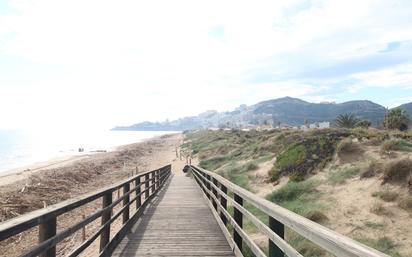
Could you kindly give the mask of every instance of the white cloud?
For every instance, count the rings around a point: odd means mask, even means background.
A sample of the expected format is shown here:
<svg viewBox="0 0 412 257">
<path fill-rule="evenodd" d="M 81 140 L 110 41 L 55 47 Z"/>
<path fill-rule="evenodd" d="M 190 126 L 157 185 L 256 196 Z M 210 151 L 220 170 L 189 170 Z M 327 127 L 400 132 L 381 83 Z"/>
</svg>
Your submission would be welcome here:
<svg viewBox="0 0 412 257">
<path fill-rule="evenodd" d="M 316 0 L 270 1 L 191 1 L 187 0 L 171 1 L 162 0 L 140 1 L 75 0 L 71 1 L 49 0 L 21 0 L 9 2 L 14 11 L 0 17 L 0 67 L 9 65 L 10 60 L 23 62 L 12 67 L 18 76 L 0 71 L 0 127 L 11 126 L 77 126 L 83 124 L 109 127 L 120 124 L 127 124 L 148 119 L 158 120 L 196 114 L 208 109 L 228 110 L 241 103 L 251 104 L 258 101 L 287 95 L 318 100 L 334 99 L 333 95 L 322 95 L 322 90 L 329 88 L 324 81 L 313 81 L 309 83 L 303 78 L 280 79 L 290 73 L 296 73 L 325 65 L 330 65 L 343 59 L 364 56 L 385 49 L 387 42 L 412 40 L 411 4 L 406 1 L 367 0 L 361 1 Z M 411 73 L 406 69 L 402 75 L 398 70 L 389 68 L 385 71 L 374 71 L 352 75 L 359 80 L 394 85 L 411 81 Z M 272 77 L 272 81 L 254 82 L 247 79 L 257 70 L 268 72 Z M 222 27 L 224 32 L 218 39 L 208 32 L 217 26 Z M 2 62 L 2 56 L 9 58 Z"/>
<path fill-rule="evenodd" d="M 412 88 L 412 64 L 407 64 L 405 65 L 401 65 L 393 67 L 389 69 L 385 69 L 376 71 L 367 72 L 356 74 L 351 75 L 351 77 L 360 80 L 365 87 L 367 85 L 375 87 L 407 87 Z"/>
</svg>

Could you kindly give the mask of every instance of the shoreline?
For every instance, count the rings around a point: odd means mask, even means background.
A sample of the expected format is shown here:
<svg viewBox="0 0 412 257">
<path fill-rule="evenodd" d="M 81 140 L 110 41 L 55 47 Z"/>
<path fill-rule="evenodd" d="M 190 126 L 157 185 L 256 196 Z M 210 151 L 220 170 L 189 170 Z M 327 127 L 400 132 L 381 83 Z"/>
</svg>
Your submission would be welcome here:
<svg viewBox="0 0 412 257">
<path fill-rule="evenodd" d="M 66 155 L 57 157 L 53 157 L 49 159 L 42 161 L 38 161 L 25 165 L 10 169 L 0 170 L 0 188 L 29 178 L 30 176 L 42 171 L 45 170 L 62 168 L 70 165 L 75 163 L 75 162 L 93 158 L 93 157 L 117 152 L 139 144 L 144 143 L 148 141 L 159 139 L 164 136 L 182 134 L 179 132 L 174 133 L 167 133 L 160 135 L 153 136 L 148 138 L 141 139 L 136 142 L 114 146 L 109 149 L 100 150 L 81 153 L 71 154 Z"/>
<path fill-rule="evenodd" d="M 141 140 L 140 142 L 118 146 L 115 151 L 75 157 L 55 161 L 51 166 L 40 168 L 33 172 L 13 173 L 9 178 L 9 184 L 0 186 L 0 222 L 9 220 L 23 214 L 36 210 L 103 188 L 130 177 L 134 174 L 156 169 L 171 163 L 174 171 L 181 171 L 185 163 L 176 156 L 176 148 L 180 148 L 184 137 L 182 133 L 171 133 Z M 38 230 L 30 230 L 8 240 L 0 242 L 0 250 L 4 256 L 19 256 L 30 248 L 38 239 Z M 98 200 L 88 204 L 59 217 L 57 225 L 60 229 L 64 229 L 75 221 L 92 214 L 101 204 Z M 74 244 L 79 244 L 83 242 L 81 238 L 75 236 L 69 241 L 60 242 L 61 248 L 58 249 L 58 256 L 65 256 L 70 253 Z M 93 246 L 83 255 L 88 256 L 95 256 L 98 252 L 98 246 Z M 90 236 L 94 228 L 98 228 L 99 221 L 89 224 L 86 233 Z M 1 177 L 0 182 L 4 181 L 6 177 Z"/>
</svg>

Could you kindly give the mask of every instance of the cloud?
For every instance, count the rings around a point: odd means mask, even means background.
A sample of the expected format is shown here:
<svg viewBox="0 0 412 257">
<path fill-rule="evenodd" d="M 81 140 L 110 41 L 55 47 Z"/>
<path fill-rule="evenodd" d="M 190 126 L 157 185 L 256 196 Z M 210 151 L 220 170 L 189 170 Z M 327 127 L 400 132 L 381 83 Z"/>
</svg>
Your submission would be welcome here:
<svg viewBox="0 0 412 257">
<path fill-rule="evenodd" d="M 164 0 L 140 1 L 75 0 L 71 1 L 48 0 L 3 1 L 0 8 L 0 53 L 0 127 L 11 126 L 75 126 L 82 124 L 107 127 L 147 120 L 159 120 L 197 114 L 208 109 L 228 110 L 242 103 L 252 104 L 259 101 L 288 95 L 318 101 L 341 99 L 338 94 L 352 91 L 354 98 L 361 89 L 370 87 L 405 88 L 411 83 L 412 2 L 376 0 L 354 1 L 299 0 L 283 1 L 192 1 L 186 0 L 168 1 Z"/>
</svg>

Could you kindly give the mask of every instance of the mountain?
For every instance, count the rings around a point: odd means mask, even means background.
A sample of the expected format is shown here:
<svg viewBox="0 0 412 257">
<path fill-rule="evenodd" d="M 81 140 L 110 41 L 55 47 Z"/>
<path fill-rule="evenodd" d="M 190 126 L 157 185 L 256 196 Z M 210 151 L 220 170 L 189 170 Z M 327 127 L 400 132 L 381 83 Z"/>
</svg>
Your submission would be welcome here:
<svg viewBox="0 0 412 257">
<path fill-rule="evenodd" d="M 279 124 L 300 125 L 305 123 L 306 121 L 312 123 L 326 121 L 333 122 L 339 114 L 352 113 L 359 118 L 369 120 L 375 125 L 382 123 L 387 108 L 367 100 L 362 100 L 350 101 L 342 103 L 311 103 L 296 98 L 286 97 L 281 98 L 265 101 L 250 106 L 242 105 L 232 111 L 228 112 L 207 111 L 196 116 L 187 117 L 172 121 L 158 122 L 144 122 L 135 124 L 131 126 L 116 127 L 112 130 L 128 130 L 171 131 L 193 130 L 193 129 L 217 127 L 249 127 L 255 125 L 272 124 L 276 125 Z M 412 113 L 412 103 L 399 106 L 404 109 L 411 115 Z"/>
<path fill-rule="evenodd" d="M 410 103 L 404 104 L 399 106 L 399 108 L 404 109 L 409 115 L 412 120 L 412 102 Z"/>
<path fill-rule="evenodd" d="M 351 101 L 339 104 L 333 103 L 311 103 L 295 98 L 286 97 L 283 98 L 262 102 L 255 105 L 254 114 L 263 113 L 272 114 L 275 120 L 276 121 L 293 125 L 303 124 L 306 120 L 310 122 L 334 121 L 339 114 L 348 113 L 352 113 L 356 116 L 362 119 L 366 119 L 371 121 L 375 124 L 382 121 L 386 110 L 383 106 L 377 104 L 366 100 Z"/>
</svg>

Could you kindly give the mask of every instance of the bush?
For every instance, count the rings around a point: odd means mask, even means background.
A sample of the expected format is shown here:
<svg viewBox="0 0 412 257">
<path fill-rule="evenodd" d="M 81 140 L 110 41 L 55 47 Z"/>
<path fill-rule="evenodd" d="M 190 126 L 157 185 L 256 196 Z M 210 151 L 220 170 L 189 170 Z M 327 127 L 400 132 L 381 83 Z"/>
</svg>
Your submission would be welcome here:
<svg viewBox="0 0 412 257">
<path fill-rule="evenodd" d="M 316 257 L 327 256 L 327 252 L 320 247 L 308 240 L 296 233 L 297 232 L 287 230 L 286 232 L 287 240 L 293 248 L 297 250 L 299 253 L 306 257 Z"/>
<path fill-rule="evenodd" d="M 329 173 L 328 180 L 329 183 L 335 185 L 339 184 L 343 184 L 345 183 L 347 179 L 352 178 L 356 176 L 360 173 L 360 168 L 356 167 L 348 167 L 344 168 L 341 168 L 335 171 L 331 171 L 333 172 Z"/>
<path fill-rule="evenodd" d="M 365 178 L 369 178 L 374 176 L 377 174 L 382 173 L 382 163 L 376 162 L 378 161 L 372 160 L 374 161 L 371 161 L 365 170 L 360 174 L 360 177 L 361 179 Z"/>
<path fill-rule="evenodd" d="M 412 160 L 405 158 L 406 159 L 395 160 L 388 163 L 384 166 L 384 170 L 383 183 L 392 182 L 407 182 L 412 173 Z"/>
<path fill-rule="evenodd" d="M 318 182 L 316 181 L 304 181 L 302 182 L 290 182 L 278 190 L 267 196 L 267 199 L 288 209 L 315 222 L 319 222 L 320 223 L 328 220 L 327 216 L 322 212 L 326 207 L 318 203 L 319 195 L 320 194 L 316 189 Z"/>
<path fill-rule="evenodd" d="M 370 127 L 371 125 L 372 127 L 372 123 L 368 120 L 363 120 L 359 121 L 357 124 L 356 122 L 356 127 L 366 128 L 366 129 Z"/>
<path fill-rule="evenodd" d="M 396 199 L 399 195 L 399 194 L 394 192 L 388 191 L 379 191 L 372 193 L 373 198 L 374 197 L 378 197 L 384 201 L 388 202 L 392 202 L 392 201 L 396 200 Z"/>
<path fill-rule="evenodd" d="M 324 130 L 322 131 L 311 131 L 306 133 L 297 138 L 293 134 L 293 143 L 287 148 L 279 154 L 273 167 L 270 173 L 272 181 L 276 181 L 281 175 L 292 175 L 292 180 L 300 181 L 316 168 L 321 168 L 325 166 L 327 162 L 331 160 L 336 148 L 336 144 L 343 137 L 349 136 L 347 132 L 340 130 L 339 131 L 333 130 Z"/>
<path fill-rule="evenodd" d="M 275 191 L 268 196 L 267 199 L 273 202 L 278 203 L 286 202 L 295 200 L 301 196 L 307 194 L 312 194 L 317 192 L 316 187 L 317 183 L 312 181 L 306 181 L 302 182 L 290 182 L 285 185 L 281 188 Z"/>
<path fill-rule="evenodd" d="M 337 127 L 344 128 L 354 128 L 359 121 L 359 119 L 354 116 L 356 115 L 349 113 L 345 113 L 347 114 L 342 114 L 337 117 L 335 123 Z"/>
<path fill-rule="evenodd" d="M 230 163 L 223 173 L 224 177 L 225 177 L 230 181 L 235 184 L 248 190 L 250 190 L 250 183 L 249 183 L 251 180 L 245 170 L 240 167 L 239 167 L 234 164 Z"/>
<path fill-rule="evenodd" d="M 279 169 L 277 169 L 274 165 L 271 170 L 269 172 L 270 178 L 272 182 L 278 181 L 280 178 L 280 174 L 281 176 Z"/>
<path fill-rule="evenodd" d="M 392 140 L 387 140 L 382 144 L 381 148 L 381 152 L 398 151 L 412 152 L 412 143 L 408 142 L 404 140 L 394 139 L 390 139 Z"/>
<path fill-rule="evenodd" d="M 404 131 L 408 129 L 409 120 L 409 116 L 406 111 L 400 108 L 395 108 L 386 113 L 384 119 L 384 126 L 388 129 L 395 129 L 399 130 Z"/>
<path fill-rule="evenodd" d="M 385 140 L 381 147 L 381 152 L 386 152 L 399 150 L 399 140 L 398 140 L 395 139 Z"/>
<path fill-rule="evenodd" d="M 315 222 L 319 223 L 323 223 L 327 221 L 328 219 L 328 218 L 325 214 L 318 210 L 311 210 L 313 211 L 309 211 L 305 216 L 307 218 Z"/>
<path fill-rule="evenodd" d="M 337 153 L 340 158 L 346 154 L 351 154 L 358 153 L 362 150 L 361 149 L 358 144 L 353 142 L 351 138 L 348 138 L 344 139 L 338 144 L 337 149 Z"/>
<path fill-rule="evenodd" d="M 412 152 L 412 143 L 408 142 L 404 140 L 400 140 L 400 141 L 398 146 L 400 151 L 411 152 Z"/>
<path fill-rule="evenodd" d="M 294 172 L 289 176 L 289 181 L 296 182 L 300 182 L 304 180 L 305 179 L 305 175 L 304 173 Z"/>
<path fill-rule="evenodd" d="M 212 171 L 220 167 L 226 162 L 228 161 L 228 156 L 217 156 L 204 160 L 200 161 L 199 166 L 203 168 L 208 170 L 212 170 Z"/>
<path fill-rule="evenodd" d="M 409 197 L 404 198 L 400 201 L 399 202 L 398 206 L 403 209 L 410 211 L 412 211 L 412 197 L 408 196 Z"/>
<path fill-rule="evenodd" d="M 346 153 L 350 152 L 354 144 L 351 138 L 345 138 L 339 143 L 337 147 L 337 151 L 338 155 L 343 154 L 341 153 Z"/>
<path fill-rule="evenodd" d="M 251 171 L 256 170 L 259 168 L 258 165 L 257 166 L 254 162 L 250 162 L 243 168 L 247 171 Z"/>
<path fill-rule="evenodd" d="M 381 204 L 382 203 L 377 202 L 371 207 L 370 211 L 375 214 L 381 216 L 390 216 L 392 213 Z"/>
<path fill-rule="evenodd" d="M 377 250 L 394 257 L 402 257 L 399 253 L 395 251 L 396 245 L 390 238 L 386 237 L 381 237 L 377 239 L 374 239 L 362 237 L 361 238 L 357 237 L 356 240 Z"/>
</svg>

